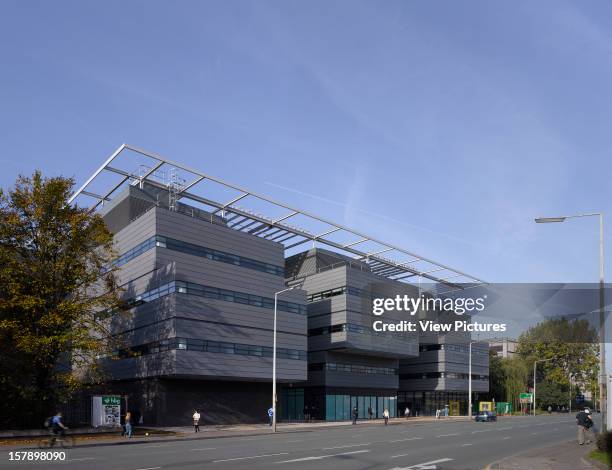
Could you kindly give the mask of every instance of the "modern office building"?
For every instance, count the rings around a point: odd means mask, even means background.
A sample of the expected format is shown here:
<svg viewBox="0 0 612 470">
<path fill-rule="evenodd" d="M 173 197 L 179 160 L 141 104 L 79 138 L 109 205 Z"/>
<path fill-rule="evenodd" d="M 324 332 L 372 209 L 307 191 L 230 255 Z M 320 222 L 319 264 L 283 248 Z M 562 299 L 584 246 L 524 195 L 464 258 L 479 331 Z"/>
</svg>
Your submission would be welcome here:
<svg viewBox="0 0 612 470">
<path fill-rule="evenodd" d="M 375 418 L 387 407 L 393 416 L 408 403 L 416 411 L 427 413 L 443 402 L 467 401 L 467 356 L 463 348 L 470 337 L 425 338 L 413 333 L 375 333 L 372 328 L 372 297 L 421 296 L 421 281 L 457 290 L 483 281 L 462 272 L 236 186 L 143 150 L 123 144 L 70 199 L 99 211 L 114 235 L 119 279 L 127 309 L 117 313 L 112 330 L 123 342 L 111 358 L 102 358 L 110 377 L 102 392 L 128 396 L 129 406 L 143 416 L 144 424 L 187 424 L 194 409 L 199 409 L 205 423 L 262 422 L 272 401 L 272 360 L 275 295 L 277 302 L 277 370 L 279 419 L 302 420 L 305 412 L 317 419 L 336 420 L 350 419 L 350 410 L 355 406 L 363 419 L 370 408 Z M 485 390 L 489 361 L 474 348 L 474 391 Z M 386 321 L 406 320 L 401 313 L 385 313 Z"/>
</svg>

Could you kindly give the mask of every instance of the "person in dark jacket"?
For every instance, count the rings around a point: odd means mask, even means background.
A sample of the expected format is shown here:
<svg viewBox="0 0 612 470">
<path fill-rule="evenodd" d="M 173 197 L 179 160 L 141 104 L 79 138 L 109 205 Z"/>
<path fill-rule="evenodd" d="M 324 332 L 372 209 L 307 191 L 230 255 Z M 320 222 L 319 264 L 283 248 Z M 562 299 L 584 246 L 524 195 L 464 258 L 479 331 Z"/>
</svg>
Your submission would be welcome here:
<svg viewBox="0 0 612 470">
<path fill-rule="evenodd" d="M 358 415 L 358 411 L 357 407 L 354 407 L 352 411 L 352 415 L 353 419 L 352 423 L 354 426 L 357 422 Z"/>
<path fill-rule="evenodd" d="M 591 442 L 589 438 L 591 433 L 590 429 L 593 425 L 591 414 L 589 409 L 585 407 L 585 409 L 577 413 L 576 418 L 577 423 L 578 427 L 578 441 L 579 445 L 585 445 L 585 434 L 586 436 L 586 443 L 589 444 Z"/>
</svg>

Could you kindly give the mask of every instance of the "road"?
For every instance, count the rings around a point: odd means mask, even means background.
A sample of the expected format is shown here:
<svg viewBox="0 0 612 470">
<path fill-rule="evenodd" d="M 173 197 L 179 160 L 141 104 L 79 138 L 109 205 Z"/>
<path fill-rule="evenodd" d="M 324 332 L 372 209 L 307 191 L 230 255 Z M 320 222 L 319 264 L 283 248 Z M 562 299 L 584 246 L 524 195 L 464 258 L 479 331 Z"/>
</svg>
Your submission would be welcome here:
<svg viewBox="0 0 612 470">
<path fill-rule="evenodd" d="M 493 461 L 525 450 L 547 446 L 576 438 L 576 427 L 574 417 L 566 415 L 501 418 L 497 423 L 479 423 L 463 421 L 438 421 L 423 423 L 405 423 L 387 426 L 362 423 L 355 426 L 312 429 L 305 431 L 251 436 L 189 440 L 184 441 L 97 447 L 78 447 L 68 450 L 65 462 L 9 462 L 8 450 L 4 450 L 0 468 L 57 468 L 95 470 L 99 469 L 142 470 L 196 469 L 229 470 L 285 469 L 300 470 L 331 468 L 338 470 L 410 469 L 465 470 L 481 469 Z"/>
</svg>

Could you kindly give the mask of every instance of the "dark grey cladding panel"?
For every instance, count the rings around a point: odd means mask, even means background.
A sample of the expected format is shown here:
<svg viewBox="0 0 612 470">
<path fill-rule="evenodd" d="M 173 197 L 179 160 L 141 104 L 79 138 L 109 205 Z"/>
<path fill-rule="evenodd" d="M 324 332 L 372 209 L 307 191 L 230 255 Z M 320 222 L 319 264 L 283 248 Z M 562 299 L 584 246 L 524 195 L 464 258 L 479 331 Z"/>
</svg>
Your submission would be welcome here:
<svg viewBox="0 0 612 470">
<path fill-rule="evenodd" d="M 334 325 L 347 323 L 347 312 L 344 310 L 337 312 L 332 312 L 331 314 L 312 317 L 308 317 L 308 328 L 310 329 L 329 326 Z"/>
<path fill-rule="evenodd" d="M 312 336 L 308 338 L 308 351 L 316 351 L 333 349 L 344 348 L 346 344 L 346 340 L 347 334 L 344 332 L 338 332 L 327 335 Z"/>
<path fill-rule="evenodd" d="M 364 334 L 348 332 L 346 346 L 351 350 L 367 352 L 371 354 L 391 355 L 398 357 L 418 356 L 418 339 L 415 337 L 402 338 L 401 336 L 393 336 L 386 334 L 384 336 Z"/>
<path fill-rule="evenodd" d="M 468 380 L 454 379 L 423 379 L 421 380 L 400 380 L 399 387 L 401 391 L 450 391 L 467 392 L 469 388 Z M 472 380 L 472 392 L 487 392 L 489 389 L 488 381 Z"/>
<path fill-rule="evenodd" d="M 158 265 L 163 265 L 174 262 L 176 267 L 176 279 L 216 287 L 263 296 L 272 297 L 274 293 L 285 288 L 282 277 L 226 263 L 211 260 L 162 248 L 156 249 Z M 287 299 L 288 295 L 281 298 Z M 306 303 L 304 298 L 301 303 Z"/>
<path fill-rule="evenodd" d="M 109 380 L 117 380 L 135 378 L 140 378 L 166 376 L 175 374 L 175 355 L 176 351 L 165 351 L 160 353 L 118 360 L 107 360 L 101 361 Z"/>
<path fill-rule="evenodd" d="M 323 371 L 308 371 L 308 385 L 311 386 L 324 386 L 325 384 L 325 372 Z"/>
<path fill-rule="evenodd" d="M 133 329 L 139 328 L 175 317 L 174 295 L 169 295 L 150 303 L 143 304 L 128 311 L 116 313 L 113 317 L 112 324 L 112 328 L 115 333 L 119 333 Z M 151 340 L 155 340 L 159 338 L 151 338 Z"/>
<path fill-rule="evenodd" d="M 116 272 L 117 282 L 121 286 L 133 280 L 138 280 L 141 285 L 146 285 L 150 282 L 142 277 L 148 275 L 151 277 L 155 277 L 155 273 L 151 273 L 156 269 L 156 262 L 155 249 L 146 252 L 119 267 Z"/>
<path fill-rule="evenodd" d="M 399 362 L 397 358 L 390 358 L 370 356 L 365 356 L 331 351 L 325 353 L 325 358 L 326 362 L 333 362 L 345 364 L 349 364 L 364 365 L 376 367 L 398 368 Z"/>
<path fill-rule="evenodd" d="M 176 336 L 187 338 L 194 338 L 243 344 L 266 346 L 272 347 L 273 343 L 273 332 L 270 330 L 263 330 L 226 324 L 205 323 L 178 318 L 176 320 Z M 305 351 L 307 347 L 307 337 L 303 335 L 297 335 L 277 332 L 277 347 L 301 350 Z"/>
<path fill-rule="evenodd" d="M 155 206 L 156 202 L 150 195 L 136 187 L 130 185 L 113 198 L 113 200 L 105 204 L 100 211 L 110 231 L 116 233 L 123 229 L 143 214 Z"/>
<path fill-rule="evenodd" d="M 257 307 L 188 295 L 177 294 L 175 311 L 178 316 L 228 324 L 267 329 L 271 330 L 273 326 L 273 310 Z M 279 331 L 284 331 L 306 335 L 307 321 L 306 316 L 282 311 L 277 311 L 277 327 Z"/>
<path fill-rule="evenodd" d="M 140 327 L 129 330 L 124 330 L 123 334 L 119 334 L 118 337 L 121 343 L 118 348 L 124 349 L 123 348 L 147 344 L 152 342 L 179 336 L 177 333 L 176 322 L 174 318 L 169 318 L 169 319 L 147 324 Z"/>
<path fill-rule="evenodd" d="M 175 279 L 175 265 L 171 263 L 163 266 L 158 265 L 153 271 L 146 271 L 143 275 L 134 278 L 128 282 L 123 282 L 121 285 L 123 291 L 121 295 L 123 299 L 132 299 L 136 296 L 165 284 Z M 154 250 L 151 252 L 154 257 Z"/>
<path fill-rule="evenodd" d="M 399 386 L 398 376 L 388 375 L 367 375 L 348 373 L 325 371 L 325 385 L 328 387 L 341 387 L 364 388 L 397 390 Z"/>
<path fill-rule="evenodd" d="M 214 224 L 179 213 L 157 208 L 156 212 L 157 216 L 157 234 L 223 251 L 254 259 L 279 266 L 284 266 L 284 249 L 283 245 L 235 230 L 222 225 Z"/>
<path fill-rule="evenodd" d="M 137 245 L 155 235 L 156 227 L 156 216 L 154 210 L 150 210 L 114 234 L 114 238 L 115 248 L 119 255 L 133 248 Z"/>
<path fill-rule="evenodd" d="M 186 375 L 208 376 L 218 378 L 227 378 L 247 380 L 258 380 L 271 381 L 272 373 L 272 358 L 208 353 L 193 351 L 177 351 L 175 370 L 177 374 Z M 277 359 L 277 380 L 288 382 L 303 381 L 307 379 L 307 361 L 302 361 L 283 359 Z"/>
<path fill-rule="evenodd" d="M 303 288 L 310 294 L 346 285 L 346 267 L 341 267 L 308 276 L 303 279 Z"/>
</svg>

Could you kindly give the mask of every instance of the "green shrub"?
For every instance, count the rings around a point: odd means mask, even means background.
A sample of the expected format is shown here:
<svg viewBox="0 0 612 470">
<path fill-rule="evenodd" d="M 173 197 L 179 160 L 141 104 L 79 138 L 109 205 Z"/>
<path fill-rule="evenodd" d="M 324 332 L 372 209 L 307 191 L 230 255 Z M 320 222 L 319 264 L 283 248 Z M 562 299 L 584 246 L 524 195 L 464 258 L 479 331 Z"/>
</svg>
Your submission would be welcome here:
<svg viewBox="0 0 612 470">
<path fill-rule="evenodd" d="M 612 453 L 612 431 L 608 431 L 604 433 L 599 433 L 597 436 L 596 442 L 598 450 L 605 453 Z"/>
</svg>

